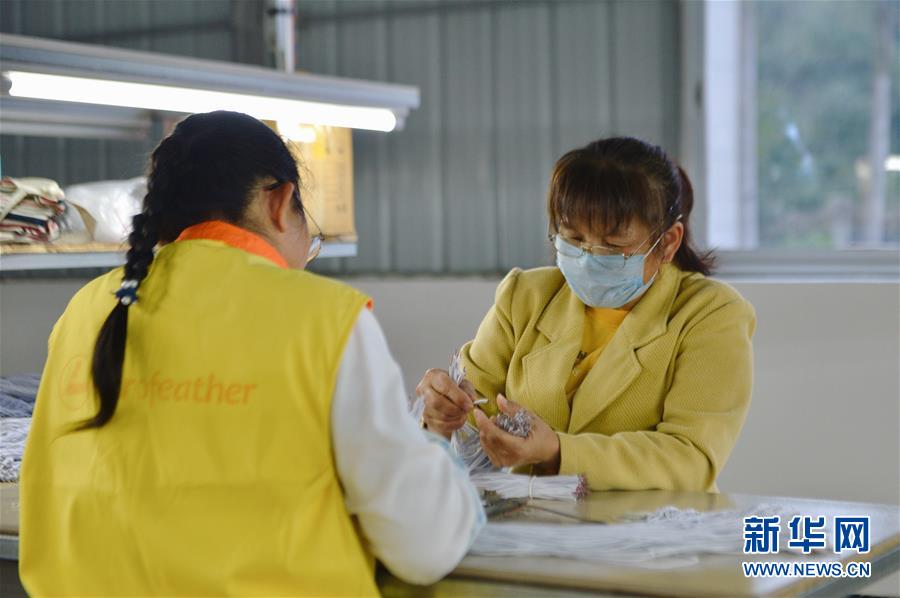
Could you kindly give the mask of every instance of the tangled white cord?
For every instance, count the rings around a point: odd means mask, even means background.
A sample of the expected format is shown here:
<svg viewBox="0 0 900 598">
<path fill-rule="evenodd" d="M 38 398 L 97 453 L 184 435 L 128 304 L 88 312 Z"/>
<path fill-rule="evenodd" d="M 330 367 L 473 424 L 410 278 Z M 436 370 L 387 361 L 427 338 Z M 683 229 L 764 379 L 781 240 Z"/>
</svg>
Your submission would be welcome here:
<svg viewBox="0 0 900 598">
<path fill-rule="evenodd" d="M 544 556 L 668 568 L 696 563 L 699 554 L 742 554 L 743 515 L 750 513 L 757 515 L 780 515 L 780 509 L 761 505 L 743 512 L 735 510 L 700 512 L 693 510 L 681 510 L 670 506 L 622 523 L 584 525 L 518 522 L 489 522 L 476 539 L 470 551 L 471 555 L 492 556 Z"/>
</svg>

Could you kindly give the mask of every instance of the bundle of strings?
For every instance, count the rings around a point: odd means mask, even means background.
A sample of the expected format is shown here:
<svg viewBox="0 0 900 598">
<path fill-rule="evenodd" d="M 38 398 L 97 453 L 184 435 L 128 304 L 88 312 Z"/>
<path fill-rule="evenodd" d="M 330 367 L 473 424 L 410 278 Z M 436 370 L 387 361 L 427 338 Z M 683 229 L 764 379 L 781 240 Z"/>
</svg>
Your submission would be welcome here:
<svg viewBox="0 0 900 598">
<path fill-rule="evenodd" d="M 588 495 L 589 490 L 584 476 L 575 475 L 533 476 L 514 474 L 500 471 L 474 473 L 470 475 L 471 482 L 481 491 L 494 491 L 503 498 L 520 498 L 574 501 L 581 499 Z"/>
<path fill-rule="evenodd" d="M 527 411 L 523 409 L 511 416 L 505 413 L 500 413 L 495 419 L 495 424 L 508 433 L 523 438 L 527 438 L 530 434 L 532 426 L 532 415 Z M 466 375 L 465 367 L 461 364 L 458 351 L 451 356 L 449 372 L 451 380 L 459 387 L 465 379 Z M 487 401 L 480 397 L 476 400 Z"/>
<path fill-rule="evenodd" d="M 743 517 L 749 514 L 770 516 L 780 514 L 780 510 L 767 505 L 761 505 L 743 512 L 735 510 L 700 512 L 691 509 L 683 510 L 670 506 L 643 516 L 626 518 L 627 522 L 608 524 L 567 524 L 504 522 L 489 522 L 476 539 L 470 551 L 470 555 L 491 556 L 541 556 L 635 565 L 654 568 L 667 568 L 684 566 L 696 563 L 700 554 L 742 554 L 742 541 Z"/>
<path fill-rule="evenodd" d="M 467 466 L 470 474 L 487 471 L 497 471 L 498 467 L 494 466 L 481 446 L 478 428 L 467 421 L 464 425 L 453 433 L 451 437 L 451 444 L 460 458 Z M 521 410 L 512 416 L 501 413 L 494 419 L 497 426 L 509 433 L 526 439 L 530 435 L 532 424 L 532 416 L 525 410 Z M 450 360 L 449 377 L 459 387 L 466 378 L 465 368 L 462 364 L 458 352 L 452 354 Z M 410 406 L 410 414 L 418 420 L 424 415 L 424 397 L 417 396 Z M 486 402 L 486 399 L 479 397 L 477 401 Z"/>
<path fill-rule="evenodd" d="M 523 408 L 511 416 L 505 413 L 500 413 L 495 419 L 495 424 L 508 433 L 521 438 L 526 438 L 530 435 L 533 421 L 530 413 Z"/>
<path fill-rule="evenodd" d="M 467 466 L 470 474 L 491 471 L 498 469 L 491 462 L 481 445 L 478 429 L 467 421 L 464 425 L 453 433 L 451 437 L 451 444 L 461 459 Z M 465 369 L 459 358 L 459 353 L 457 352 L 451 355 L 449 373 L 451 379 L 458 387 L 465 379 Z"/>
</svg>

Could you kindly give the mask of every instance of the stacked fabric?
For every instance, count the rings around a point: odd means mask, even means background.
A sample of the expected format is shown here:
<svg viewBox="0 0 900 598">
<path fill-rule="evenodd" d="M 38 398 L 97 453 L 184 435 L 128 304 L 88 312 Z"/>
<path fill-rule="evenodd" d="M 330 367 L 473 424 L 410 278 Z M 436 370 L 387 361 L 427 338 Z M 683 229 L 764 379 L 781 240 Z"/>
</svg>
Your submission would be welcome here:
<svg viewBox="0 0 900 598">
<path fill-rule="evenodd" d="M 23 374 L 6 377 L 0 377 L 0 418 L 12 418 L 31 417 L 33 412 L 40 381 L 40 374 Z"/>
<path fill-rule="evenodd" d="M 43 243 L 50 242 L 58 238 L 60 231 L 59 221 L 66 210 L 63 191 L 54 180 L 39 178 L 25 178 L 15 179 L 5 176 L 0 182 L 0 243 Z"/>
<path fill-rule="evenodd" d="M 40 376 L 35 373 L 0 378 L 0 482 L 14 482 L 18 480 L 25 443 L 31 422 Z"/>
<path fill-rule="evenodd" d="M 32 420 L 31 416 L 23 418 L 0 418 L 0 482 L 14 482 L 18 481 L 26 441 Z"/>
</svg>

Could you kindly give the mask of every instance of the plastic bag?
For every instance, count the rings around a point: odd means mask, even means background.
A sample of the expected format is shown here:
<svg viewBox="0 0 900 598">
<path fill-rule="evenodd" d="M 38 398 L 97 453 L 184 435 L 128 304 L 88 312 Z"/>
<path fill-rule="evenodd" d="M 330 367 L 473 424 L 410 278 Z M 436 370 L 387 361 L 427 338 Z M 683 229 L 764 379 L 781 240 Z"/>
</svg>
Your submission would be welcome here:
<svg viewBox="0 0 900 598">
<path fill-rule="evenodd" d="M 65 191 L 67 201 L 79 208 L 88 230 L 96 242 L 107 243 L 121 243 L 126 240 L 132 229 L 132 217 L 141 211 L 143 199 L 147 191 L 145 177 L 138 177 L 133 179 L 95 182 L 71 185 Z"/>
</svg>

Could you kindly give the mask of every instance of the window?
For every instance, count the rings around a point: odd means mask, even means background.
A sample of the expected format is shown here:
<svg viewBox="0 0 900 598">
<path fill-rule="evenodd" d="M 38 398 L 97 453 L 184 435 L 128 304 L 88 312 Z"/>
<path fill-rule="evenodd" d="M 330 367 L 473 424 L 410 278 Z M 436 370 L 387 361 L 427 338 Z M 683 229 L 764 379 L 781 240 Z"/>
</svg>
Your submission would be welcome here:
<svg viewBox="0 0 900 598">
<path fill-rule="evenodd" d="M 759 255 L 817 254 L 822 261 L 838 253 L 834 250 L 868 249 L 856 254 L 896 267 L 900 236 L 900 56 L 898 49 L 898 3 L 886 0 L 869 2 L 842 1 L 824 2 L 705 2 L 703 8 L 702 84 L 703 160 L 707 244 L 724 250 L 757 251 Z"/>
</svg>

